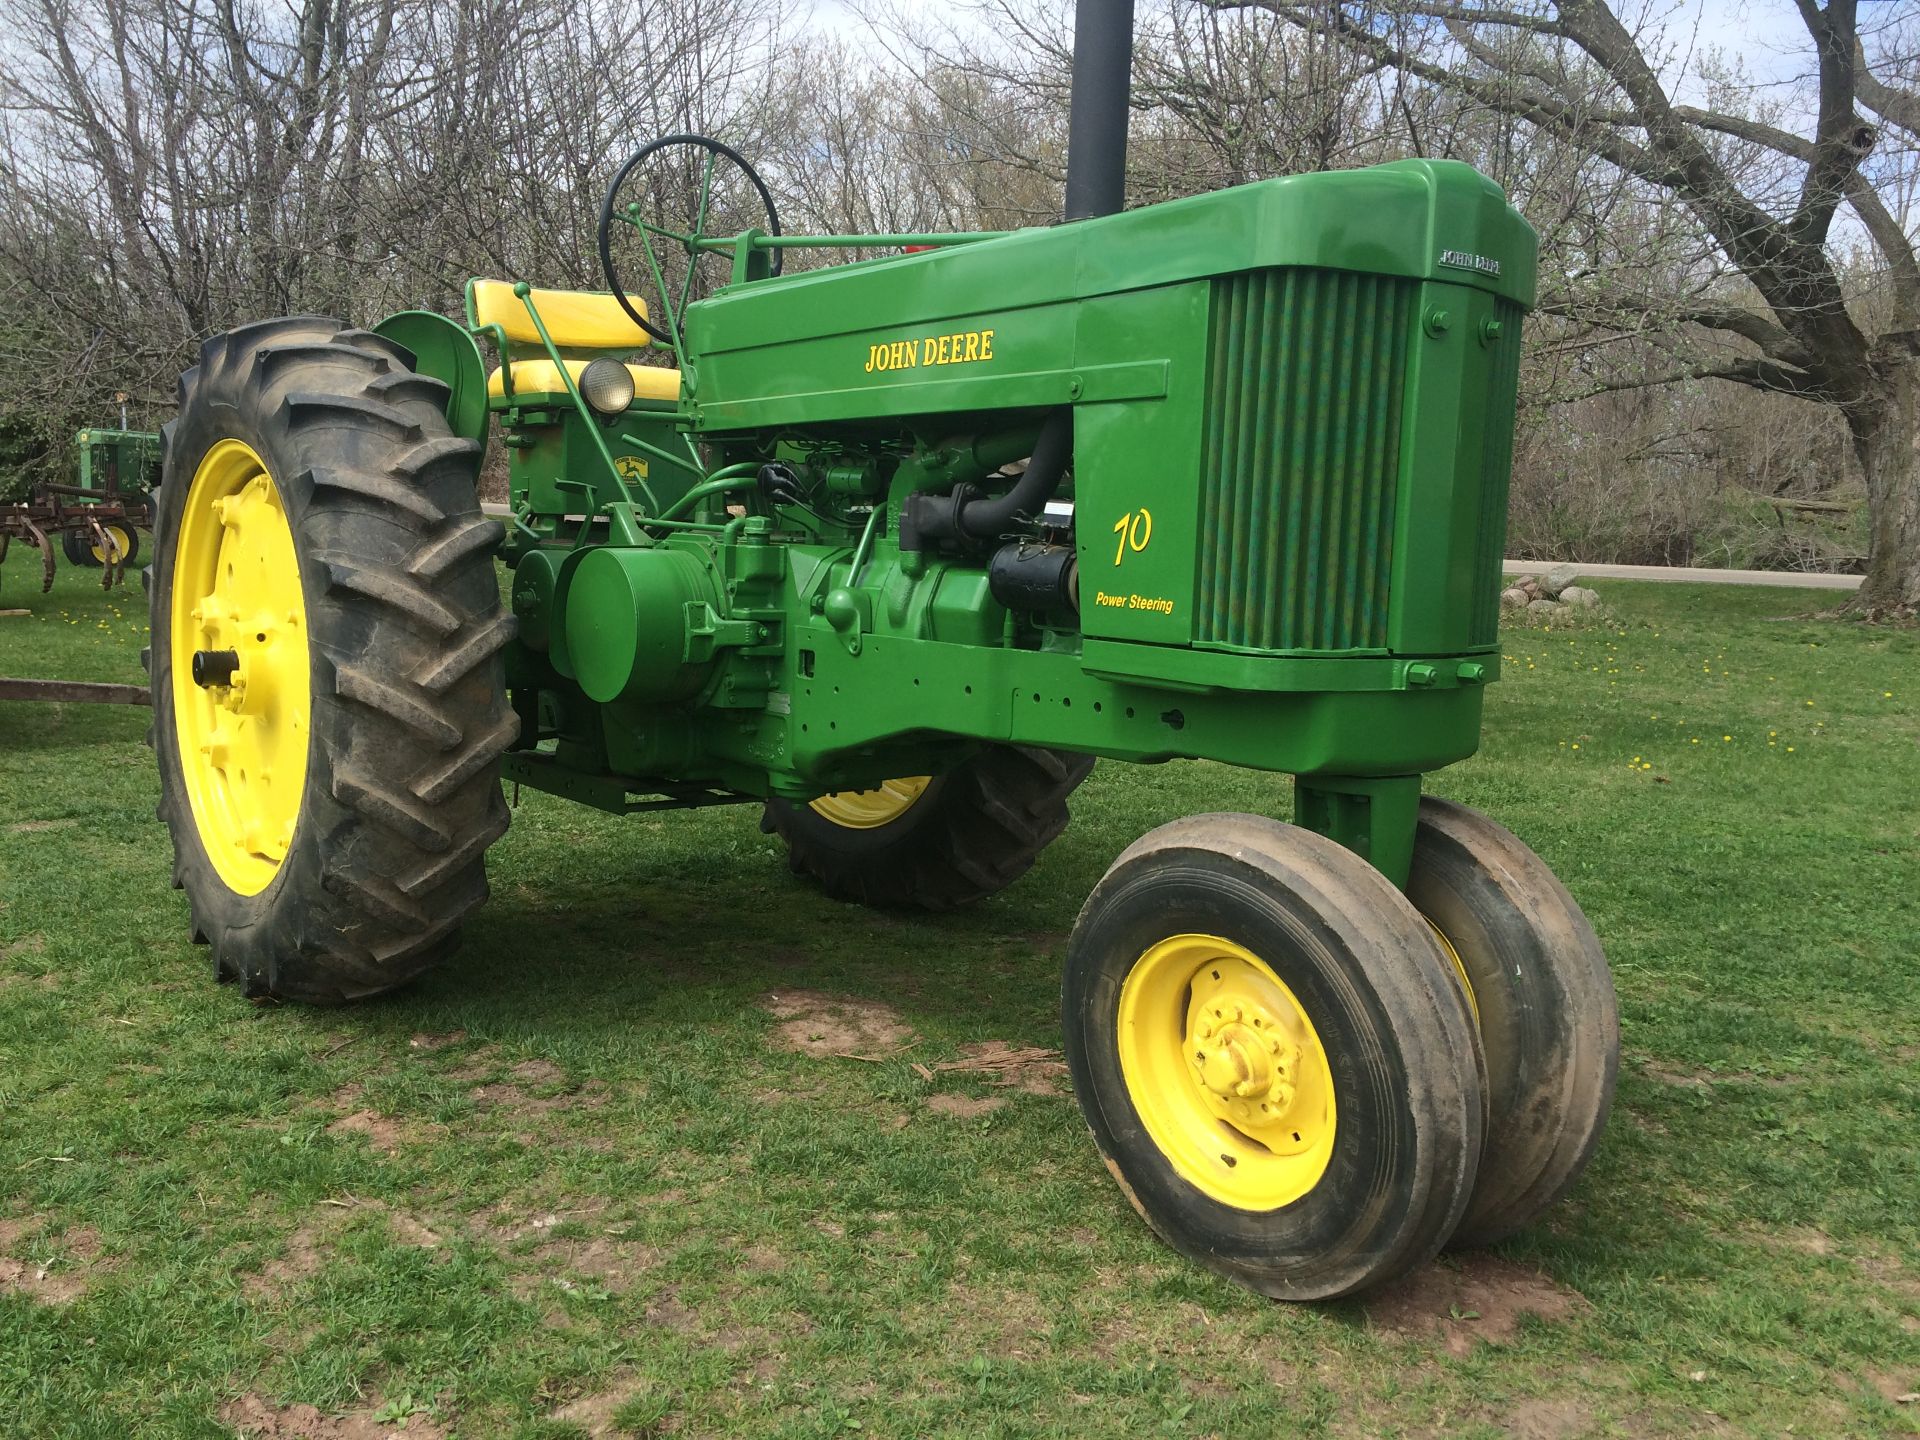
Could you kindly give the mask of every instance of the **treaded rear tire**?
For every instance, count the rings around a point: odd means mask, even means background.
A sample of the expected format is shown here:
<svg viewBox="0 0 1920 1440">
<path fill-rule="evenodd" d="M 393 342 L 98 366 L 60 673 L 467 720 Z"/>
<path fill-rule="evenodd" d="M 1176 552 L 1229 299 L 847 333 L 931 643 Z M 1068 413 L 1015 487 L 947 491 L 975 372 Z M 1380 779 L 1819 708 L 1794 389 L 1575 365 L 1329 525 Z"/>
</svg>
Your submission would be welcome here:
<svg viewBox="0 0 1920 1440">
<path fill-rule="evenodd" d="M 181 377 L 179 418 L 166 428 L 164 481 L 156 497 L 150 603 L 153 730 L 161 781 L 158 815 L 173 835 L 175 887 L 186 890 L 194 937 L 211 945 L 218 978 L 238 981 L 248 995 L 337 1004 L 402 985 L 453 949 L 461 920 L 487 896 L 483 853 L 508 827 L 498 763 L 519 727 L 506 702 L 501 651 L 514 634 L 514 618 L 503 613 L 492 558 L 503 528 L 481 514 L 475 484 L 481 446 L 452 436 L 443 412 L 445 385 L 411 371 L 412 356 L 387 340 L 327 318 L 304 317 L 255 323 L 206 342 L 198 366 Z M 277 873 L 258 895 L 241 895 L 226 885 L 208 857 L 183 782 L 174 713 L 171 609 L 178 538 L 188 491 L 203 455 L 222 438 L 245 440 L 266 464 L 292 530 L 306 612 L 312 695 L 306 782 L 292 840 Z"/>
<path fill-rule="evenodd" d="M 1063 832 L 1070 820 L 1067 799 L 1094 768 L 1093 757 L 1034 747 L 991 744 L 946 774 L 934 778 L 922 795 L 897 819 L 867 830 L 838 825 L 804 803 L 769 800 L 760 827 L 786 841 L 792 872 L 812 880 L 837 899 L 884 908 L 918 908 L 940 912 L 972 903 L 1005 889 L 1032 867 L 1040 852 Z"/>
</svg>

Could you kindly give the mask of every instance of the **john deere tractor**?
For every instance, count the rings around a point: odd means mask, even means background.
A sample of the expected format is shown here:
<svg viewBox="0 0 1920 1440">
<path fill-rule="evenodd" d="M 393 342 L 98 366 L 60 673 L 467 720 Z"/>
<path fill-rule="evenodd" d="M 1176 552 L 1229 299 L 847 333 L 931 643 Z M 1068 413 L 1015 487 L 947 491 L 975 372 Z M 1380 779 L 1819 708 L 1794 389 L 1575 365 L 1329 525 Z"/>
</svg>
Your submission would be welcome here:
<svg viewBox="0 0 1920 1440">
<path fill-rule="evenodd" d="M 1492 681 L 1520 331 L 1534 291 L 1535 236 L 1494 184 L 1463 164 L 1421 160 L 1288 178 L 1122 211 L 1129 6 L 1081 0 L 1065 223 L 997 234 L 790 236 L 746 158 L 699 135 L 652 141 L 613 178 L 599 221 L 604 293 L 474 279 L 463 322 L 411 311 L 362 329 L 314 316 L 260 321 L 207 342 L 167 432 L 151 588 L 154 737 L 177 880 L 220 974 L 255 994 L 330 1003 L 386 991 L 444 957 L 487 890 L 483 857 L 510 824 L 502 779 L 617 813 L 754 801 L 800 874 L 849 902 L 946 909 L 1006 888 L 1065 827 L 1069 798 L 1095 762 L 1199 758 L 1296 776 L 1294 817 L 1202 813 L 1146 833 L 1116 858 L 1081 910 L 1065 959 L 1062 1025 L 1075 1092 L 1110 1171 L 1152 1228 L 1193 1258 L 1271 1296 L 1308 1300 L 1358 1292 L 1453 1244 L 1492 1242 L 1529 1224 L 1576 1180 L 1601 1135 L 1617 1072 L 1617 1013 L 1602 948 L 1566 887 L 1508 830 L 1422 790 L 1423 775 L 1473 754 Z M 510 478 L 511 515 L 489 519 L 475 493 L 485 442 L 497 424 Z"/>
</svg>

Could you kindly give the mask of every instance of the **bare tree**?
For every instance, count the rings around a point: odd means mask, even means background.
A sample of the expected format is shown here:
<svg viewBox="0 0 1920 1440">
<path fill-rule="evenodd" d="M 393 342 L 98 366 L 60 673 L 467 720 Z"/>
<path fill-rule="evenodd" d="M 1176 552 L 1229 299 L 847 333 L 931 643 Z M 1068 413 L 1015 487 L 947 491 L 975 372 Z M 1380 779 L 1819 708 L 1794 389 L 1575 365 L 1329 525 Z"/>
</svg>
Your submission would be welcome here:
<svg viewBox="0 0 1920 1440">
<path fill-rule="evenodd" d="M 1920 609 L 1920 266 L 1910 226 L 1889 196 L 1908 198 L 1920 116 L 1912 50 L 1893 33 L 1867 37 L 1879 54 L 1865 55 L 1853 0 L 1796 0 L 1811 51 L 1809 134 L 1751 104 L 1733 84 L 1710 85 L 1707 105 L 1681 103 L 1664 77 L 1661 32 L 1630 29 L 1604 0 L 1385 0 L 1211 0 L 1219 9 L 1258 8 L 1513 121 L 1545 144 L 1567 146 L 1597 163 L 1607 193 L 1667 208 L 1667 228 L 1683 221 L 1692 243 L 1675 246 L 1672 233 L 1646 264 L 1615 267 L 1605 253 L 1623 240 L 1604 211 L 1592 217 L 1596 266 L 1543 277 L 1565 283 L 1556 304 L 1587 323 L 1665 340 L 1668 368 L 1608 377 L 1601 385 L 1647 385 L 1680 378 L 1716 378 L 1833 407 L 1845 420 L 1866 482 L 1871 530 L 1867 574 L 1854 607 L 1869 617 L 1910 616 Z M 1869 283 L 1850 285 L 1841 212 L 1849 211 L 1876 256 Z"/>
<path fill-rule="evenodd" d="M 769 127 L 764 83 L 776 52 L 778 9 L 768 0 L 294 0 L 23 0 L 0 41 L 0 352 L 11 413 L 42 416 L 50 445 L 76 409 L 124 387 L 149 419 L 171 406 L 175 378 L 208 335 L 249 319 L 306 311 L 368 321 L 395 307 L 455 308 L 468 275 L 497 272 L 571 284 L 592 283 L 594 222 L 610 173 L 642 141 L 665 130 L 710 129 L 754 149 Z"/>
</svg>

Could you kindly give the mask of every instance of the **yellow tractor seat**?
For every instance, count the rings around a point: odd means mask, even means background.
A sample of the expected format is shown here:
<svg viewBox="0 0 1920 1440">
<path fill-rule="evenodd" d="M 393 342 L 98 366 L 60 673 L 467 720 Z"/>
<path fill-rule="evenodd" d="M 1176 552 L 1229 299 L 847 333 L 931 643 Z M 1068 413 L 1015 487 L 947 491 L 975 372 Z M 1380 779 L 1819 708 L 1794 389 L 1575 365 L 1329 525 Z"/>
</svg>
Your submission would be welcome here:
<svg viewBox="0 0 1920 1440">
<path fill-rule="evenodd" d="M 567 388 L 524 303 L 511 282 L 476 278 L 469 282 L 467 293 L 469 324 L 476 330 L 494 326 L 506 342 L 501 366 L 490 373 L 488 391 L 490 399 L 505 399 L 510 378 L 513 395 L 565 394 Z M 612 294 L 534 288 L 528 294 L 574 382 L 592 359 L 602 354 L 622 358 L 653 343 Z M 628 363 L 638 400 L 673 403 L 679 400 L 680 375 L 677 369 Z M 633 302 L 642 315 L 648 314 L 643 301 Z"/>
<path fill-rule="evenodd" d="M 515 394 L 564 394 L 566 389 L 552 360 L 547 357 L 510 361 L 512 387 Z M 636 400 L 677 402 L 680 394 L 680 373 L 679 369 L 628 363 L 627 368 L 634 380 Z M 494 368 L 489 378 L 488 393 L 492 399 L 506 396 L 506 367 Z M 567 358 L 567 372 L 576 383 L 590 360 Z"/>
<path fill-rule="evenodd" d="M 609 293 L 532 289 L 529 295 L 555 346 L 562 350 L 632 351 L 652 344 L 651 337 L 622 309 L 617 299 Z M 511 282 L 474 278 L 468 284 L 468 317 L 474 329 L 497 324 L 511 345 L 541 346 L 541 338 L 523 301 L 515 293 Z M 643 302 L 635 299 L 633 303 L 642 315 L 649 314 Z"/>
</svg>

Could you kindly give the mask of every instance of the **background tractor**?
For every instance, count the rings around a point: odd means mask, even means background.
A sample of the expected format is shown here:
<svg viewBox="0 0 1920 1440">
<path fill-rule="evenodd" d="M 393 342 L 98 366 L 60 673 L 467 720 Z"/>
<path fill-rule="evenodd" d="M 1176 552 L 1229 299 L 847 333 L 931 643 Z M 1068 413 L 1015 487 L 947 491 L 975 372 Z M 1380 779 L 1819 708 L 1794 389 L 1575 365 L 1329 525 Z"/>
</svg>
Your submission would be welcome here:
<svg viewBox="0 0 1920 1440">
<path fill-rule="evenodd" d="M 801 872 L 848 901 L 944 909 L 1002 890 L 1056 837 L 1093 762 L 1202 758 L 1297 776 L 1295 819 L 1208 813 L 1160 827 L 1122 852 L 1084 904 L 1065 961 L 1062 1024 L 1075 1091 L 1107 1165 L 1150 1225 L 1180 1250 L 1266 1294 L 1305 1300 L 1359 1291 L 1453 1244 L 1487 1243 L 1527 1225 L 1575 1181 L 1599 1139 L 1617 1071 L 1617 1014 L 1603 953 L 1573 898 L 1534 854 L 1486 816 L 1421 794 L 1422 775 L 1473 753 L 1498 657 L 1497 606 L 1521 321 L 1533 297 L 1534 235 L 1494 185 L 1464 165 L 1426 160 L 1284 178 L 1122 213 L 1130 7 L 1082 0 L 1065 224 L 993 235 L 787 236 L 747 159 L 710 138 L 672 135 L 642 148 L 612 181 L 600 220 L 605 294 L 475 279 L 463 323 L 409 311 L 364 330 L 313 317 L 263 321 L 208 342 L 167 432 L 151 591 L 154 737 L 178 883 L 219 973 L 252 993 L 334 1003 L 392 988 L 443 957 L 486 890 L 482 857 L 509 825 L 502 778 L 617 813 L 750 801 Z M 491 422 L 507 447 L 513 512 L 505 526 L 481 513 L 475 479 Z M 798 272 L 783 257 L 854 247 L 902 251 Z"/>
<path fill-rule="evenodd" d="M 158 434 L 126 430 L 125 396 L 121 394 L 121 429 L 85 428 L 76 434 L 74 484 L 36 484 L 27 500 L 0 506 L 0 561 L 4 561 L 12 541 L 21 540 L 41 554 L 43 592 L 51 589 L 55 572 L 55 539 L 69 564 L 103 569 L 102 588 L 115 586 L 140 550 L 139 528 L 151 527 L 152 491 L 162 476 L 162 448 Z"/>
</svg>

